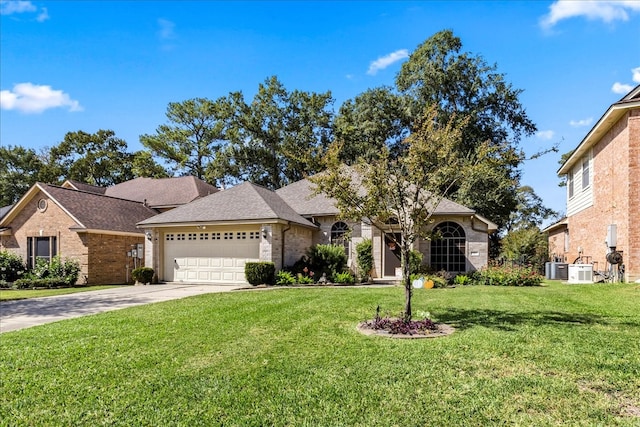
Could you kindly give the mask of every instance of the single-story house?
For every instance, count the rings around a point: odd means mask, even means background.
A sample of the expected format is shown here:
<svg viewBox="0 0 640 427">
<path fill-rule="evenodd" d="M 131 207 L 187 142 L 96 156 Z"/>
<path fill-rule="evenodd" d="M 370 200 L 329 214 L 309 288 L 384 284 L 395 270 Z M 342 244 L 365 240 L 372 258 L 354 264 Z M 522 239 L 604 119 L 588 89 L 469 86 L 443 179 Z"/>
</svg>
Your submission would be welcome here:
<svg viewBox="0 0 640 427">
<path fill-rule="evenodd" d="M 144 265 L 144 234 L 135 224 L 159 213 L 218 191 L 215 187 L 193 177 L 160 179 L 139 178 L 107 188 L 93 186 L 70 180 L 59 186 L 37 183 L 30 188 L 25 195 L 0 218 L 0 250 L 7 250 L 20 255 L 29 267 L 33 267 L 38 259 L 50 260 L 57 255 L 78 260 L 81 266 L 80 281 L 95 284 L 120 284 L 130 282 L 132 268 Z"/>
<path fill-rule="evenodd" d="M 250 261 L 269 261 L 275 264 L 276 270 L 292 265 L 303 256 L 312 245 L 333 243 L 345 245 L 350 267 L 355 268 L 355 245 L 366 238 L 372 239 L 374 260 L 373 278 L 397 278 L 400 265 L 399 253 L 388 234 L 364 222 L 353 222 L 340 220 L 334 201 L 322 195 L 315 195 L 311 181 L 304 179 L 274 191 L 248 182 L 203 198 L 141 221 L 137 225 L 147 236 L 145 262 L 157 272 L 159 280 L 201 283 L 214 282 L 244 282 L 244 264 Z M 434 213 L 432 228 L 440 231 L 442 239 L 418 241 L 415 246 L 434 269 L 452 272 L 470 272 L 488 264 L 488 235 L 497 229 L 495 224 L 477 214 L 472 210 L 444 198 Z"/>
</svg>

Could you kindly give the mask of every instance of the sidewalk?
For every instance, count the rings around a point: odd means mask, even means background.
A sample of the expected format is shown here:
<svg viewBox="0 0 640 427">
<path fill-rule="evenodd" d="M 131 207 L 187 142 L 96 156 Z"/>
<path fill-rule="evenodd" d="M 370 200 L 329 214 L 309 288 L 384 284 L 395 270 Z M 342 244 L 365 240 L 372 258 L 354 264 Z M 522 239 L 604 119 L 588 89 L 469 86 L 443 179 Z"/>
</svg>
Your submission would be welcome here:
<svg viewBox="0 0 640 427">
<path fill-rule="evenodd" d="M 115 288 L 64 295 L 21 300 L 0 302 L 0 333 L 26 328 L 47 323 L 140 305 L 171 300 L 208 293 L 226 292 L 246 287 L 246 285 L 198 285 L 170 283 L 157 285 L 139 286 L 126 286 Z"/>
</svg>

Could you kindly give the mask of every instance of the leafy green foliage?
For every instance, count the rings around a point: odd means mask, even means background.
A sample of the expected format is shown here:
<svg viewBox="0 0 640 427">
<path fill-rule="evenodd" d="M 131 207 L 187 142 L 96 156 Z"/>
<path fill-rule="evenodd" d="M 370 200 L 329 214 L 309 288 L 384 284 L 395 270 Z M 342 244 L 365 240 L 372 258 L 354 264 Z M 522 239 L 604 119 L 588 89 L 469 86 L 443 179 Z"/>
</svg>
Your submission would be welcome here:
<svg viewBox="0 0 640 427">
<path fill-rule="evenodd" d="M 4 250 L 0 252 L 0 280 L 7 282 L 13 282 L 21 277 L 26 272 L 26 268 L 24 262 L 20 256 L 8 251 Z"/>
<path fill-rule="evenodd" d="M 363 279 L 367 279 L 370 277 L 374 262 L 373 255 L 372 243 L 371 239 L 365 239 L 356 245 L 356 252 L 358 271 L 360 275 Z"/>
<path fill-rule="evenodd" d="M 37 259 L 36 264 L 24 277 L 20 285 L 23 288 L 43 286 L 41 287 L 70 287 L 76 285 L 80 271 L 80 263 L 76 260 L 67 258 L 63 259 L 59 256 L 55 256 L 51 261 L 44 259 Z"/>
<path fill-rule="evenodd" d="M 349 271 L 345 271 L 343 272 L 339 272 L 333 275 L 332 281 L 335 283 L 342 284 L 353 284 L 355 283 L 355 279 L 353 275 Z"/>
<path fill-rule="evenodd" d="M 239 181 L 249 181 L 274 190 L 321 170 L 320 157 L 324 152 L 332 136 L 333 111 L 329 108 L 334 103 L 330 92 L 316 93 L 296 90 L 288 91 L 275 75 L 258 85 L 258 91 L 251 102 L 247 102 L 241 92 L 233 92 L 215 102 L 228 113 L 226 136 L 229 143 L 225 146 L 209 169 L 208 173 L 226 183 L 233 183 Z"/>
<path fill-rule="evenodd" d="M 296 284 L 296 277 L 290 272 L 285 270 L 281 270 L 277 272 L 275 280 L 275 284 L 279 286 L 283 286 L 292 285 Z"/>
<path fill-rule="evenodd" d="M 39 181 L 49 182 L 45 169 L 45 164 L 40 156 L 33 149 L 29 149 L 19 146 L 0 146 L 0 207 L 12 205 L 20 199 L 32 185 Z"/>
<path fill-rule="evenodd" d="M 272 262 L 247 262 L 245 265 L 245 277 L 248 283 L 255 286 L 262 284 L 273 284 L 275 279 L 275 264 Z"/>
<path fill-rule="evenodd" d="M 347 258 L 345 251 L 344 246 L 340 245 L 323 244 L 319 244 L 311 247 L 308 252 L 309 267 L 316 277 L 320 277 L 324 274 L 329 279 L 340 273 L 346 268 Z"/>
<path fill-rule="evenodd" d="M 501 250 L 500 257 L 505 260 L 517 263 L 521 265 L 531 265 L 538 271 L 542 271 L 545 263 L 549 259 L 548 250 L 548 239 L 546 233 L 541 232 L 537 227 L 532 227 L 528 228 L 523 228 L 508 232 L 505 237 L 501 240 Z"/>
<path fill-rule="evenodd" d="M 96 186 L 107 186 L 123 182 L 135 178 L 131 169 L 132 154 L 127 151 L 127 142 L 116 137 L 114 131 L 102 129 L 93 134 L 81 131 L 67 133 L 62 142 L 50 149 L 47 161 L 48 167 L 52 169 L 57 181 L 61 182 L 68 178 Z"/>
<path fill-rule="evenodd" d="M 16 280 L 13 285 L 14 288 L 19 289 L 43 288 L 48 289 L 69 287 L 70 286 L 64 278 L 60 277 L 45 277 L 41 278 L 35 277 L 37 278 L 24 278 Z"/>
<path fill-rule="evenodd" d="M 166 116 L 169 123 L 158 127 L 154 135 L 145 134 L 140 136 L 140 142 L 156 156 L 160 158 L 170 165 L 173 174 L 184 175 L 192 175 L 200 179 L 207 179 L 206 171 L 210 164 L 215 158 L 226 137 L 225 132 L 228 113 L 220 103 L 204 98 L 195 98 L 180 102 L 170 102 L 167 108 Z"/>
<path fill-rule="evenodd" d="M 530 267 L 494 266 L 489 266 L 473 273 L 470 277 L 470 284 L 496 286 L 516 286 L 520 287 L 529 286 L 539 286 L 545 278 Z"/>
<path fill-rule="evenodd" d="M 132 278 L 137 282 L 144 284 L 148 284 L 152 282 L 155 272 L 153 268 L 147 267 L 138 267 L 132 271 Z"/>
</svg>

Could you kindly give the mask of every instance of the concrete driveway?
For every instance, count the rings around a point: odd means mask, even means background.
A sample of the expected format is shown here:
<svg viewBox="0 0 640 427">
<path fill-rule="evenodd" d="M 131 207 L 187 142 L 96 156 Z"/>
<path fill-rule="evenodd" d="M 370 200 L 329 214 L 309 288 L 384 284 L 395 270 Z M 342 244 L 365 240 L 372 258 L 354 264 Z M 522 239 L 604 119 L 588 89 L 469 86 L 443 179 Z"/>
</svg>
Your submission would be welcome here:
<svg viewBox="0 0 640 427">
<path fill-rule="evenodd" d="M 127 286 L 102 290 L 83 292 L 73 294 L 29 299 L 13 301 L 0 301 L 0 333 L 26 328 L 47 323 L 140 305 L 171 300 L 208 293 L 226 292 L 246 287 L 248 285 L 197 285 L 172 283 L 166 284 L 143 286 Z"/>
</svg>

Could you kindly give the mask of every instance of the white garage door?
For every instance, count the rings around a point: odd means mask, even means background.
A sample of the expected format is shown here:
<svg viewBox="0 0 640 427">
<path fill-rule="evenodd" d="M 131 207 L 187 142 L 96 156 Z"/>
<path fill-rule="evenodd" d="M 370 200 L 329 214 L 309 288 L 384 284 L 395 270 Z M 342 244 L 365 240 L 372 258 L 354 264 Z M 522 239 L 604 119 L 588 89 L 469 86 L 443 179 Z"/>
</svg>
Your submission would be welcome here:
<svg viewBox="0 0 640 427">
<path fill-rule="evenodd" d="M 245 262 L 259 261 L 259 250 L 260 236 L 259 231 L 222 231 L 220 232 L 180 232 L 164 234 L 164 281 L 170 281 L 200 283 L 226 282 L 231 283 L 245 282 L 244 270 Z"/>
</svg>

